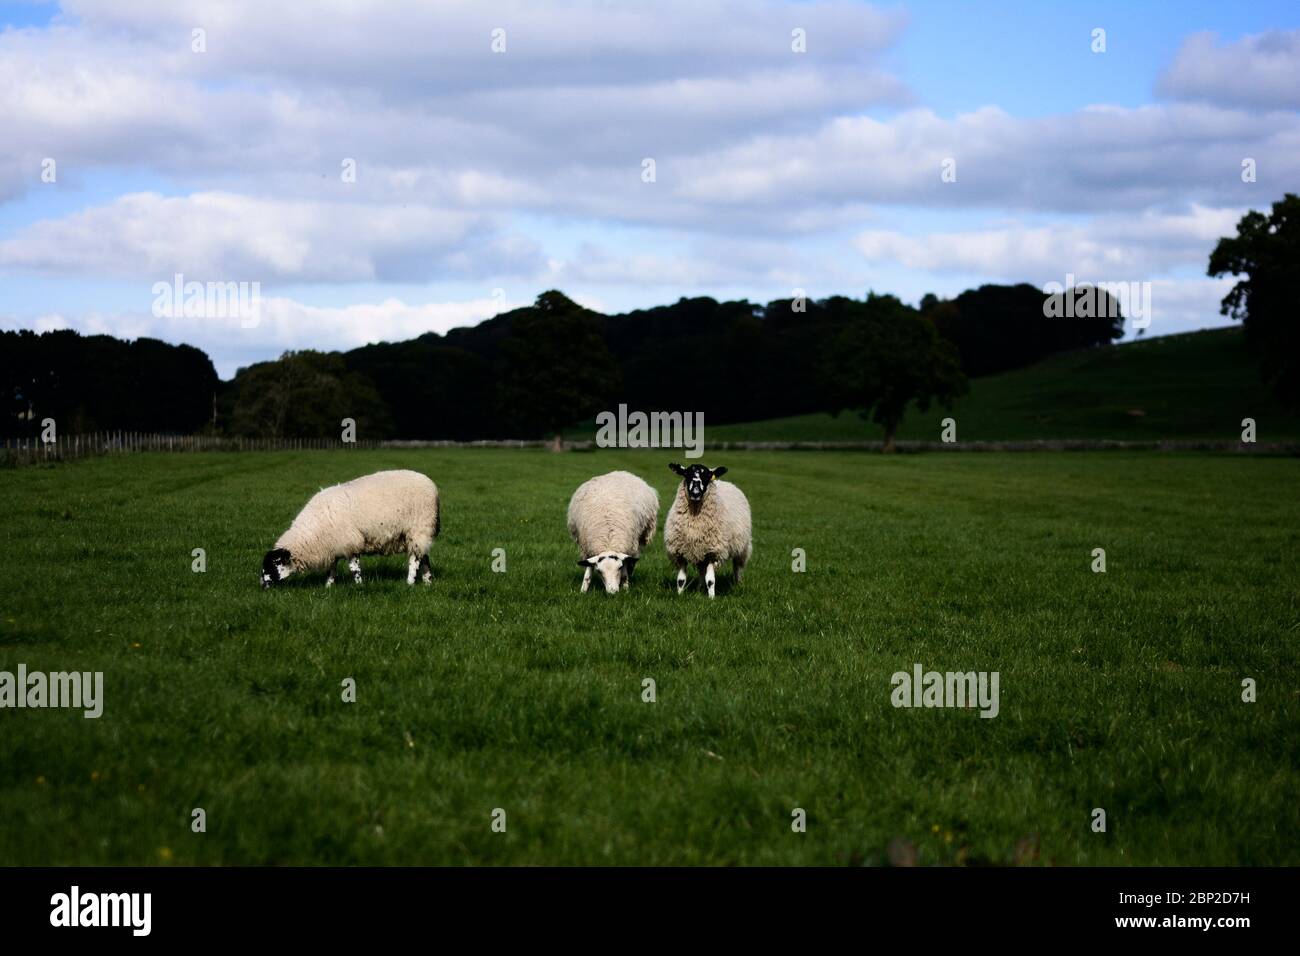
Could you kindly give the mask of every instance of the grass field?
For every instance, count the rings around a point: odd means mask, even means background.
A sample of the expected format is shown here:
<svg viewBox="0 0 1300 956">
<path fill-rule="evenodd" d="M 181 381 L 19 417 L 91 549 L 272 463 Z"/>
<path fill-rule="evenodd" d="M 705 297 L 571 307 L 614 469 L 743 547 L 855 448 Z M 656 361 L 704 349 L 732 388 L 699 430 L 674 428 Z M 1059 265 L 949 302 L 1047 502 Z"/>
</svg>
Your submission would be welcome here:
<svg viewBox="0 0 1300 956">
<path fill-rule="evenodd" d="M 756 553 L 742 586 L 676 596 L 658 536 L 625 595 L 582 594 L 564 519 L 569 493 L 589 475 L 626 466 L 653 482 L 665 508 L 675 484 L 666 453 L 451 450 L 123 456 L 0 472 L 6 546 L 0 552 L 0 669 L 104 671 L 106 708 L 98 721 L 69 710 L 0 710 L 0 864 L 875 864 L 916 851 L 920 863 L 1300 864 L 1300 695 L 1297 670 L 1300 459 L 1119 452 L 884 456 L 855 453 L 731 453 L 720 459 L 754 505 Z M 319 486 L 389 466 L 423 469 L 443 487 L 445 527 L 433 550 L 434 585 L 408 589 L 401 558 L 363 560 L 369 581 L 324 589 L 318 576 L 266 593 L 258 587 L 259 557 Z M 927 669 L 999 672 L 1000 715 L 982 720 L 974 710 L 893 708 L 890 677 L 919 662 Z M 1244 677 L 1258 681 L 1258 703 L 1241 702 Z M 807 573 L 791 572 L 791 549 L 806 549 Z M 1093 548 L 1106 548 L 1107 573 L 1091 573 Z M 207 833 L 190 832 L 194 807 L 207 811 Z M 793 808 L 807 810 L 807 833 L 791 832 Z M 206 549 L 207 572 L 191 572 L 192 548 Z M 490 571 L 493 548 L 506 549 L 507 572 Z M 341 702 L 341 681 L 357 680 L 357 702 Z M 1107 832 L 1089 829 L 1095 807 L 1107 810 Z M 657 703 L 641 702 L 645 677 L 657 681 Z M 493 808 L 506 810 L 507 832 L 491 832 Z"/>
<path fill-rule="evenodd" d="M 1256 419 L 1259 442 L 1300 441 L 1300 416 L 1283 410 L 1264 387 L 1239 327 L 1140 340 L 1113 347 L 1054 356 L 1028 368 L 971 381 L 971 391 L 948 410 L 933 405 L 925 414 L 912 408 L 899 429 L 899 439 L 938 441 L 946 416 L 956 419 L 958 440 L 1108 439 L 1138 441 L 1181 440 L 1240 441 L 1243 417 Z M 738 424 L 705 425 L 708 441 L 880 441 L 882 430 L 849 411 L 838 416 L 817 414 Z"/>
</svg>

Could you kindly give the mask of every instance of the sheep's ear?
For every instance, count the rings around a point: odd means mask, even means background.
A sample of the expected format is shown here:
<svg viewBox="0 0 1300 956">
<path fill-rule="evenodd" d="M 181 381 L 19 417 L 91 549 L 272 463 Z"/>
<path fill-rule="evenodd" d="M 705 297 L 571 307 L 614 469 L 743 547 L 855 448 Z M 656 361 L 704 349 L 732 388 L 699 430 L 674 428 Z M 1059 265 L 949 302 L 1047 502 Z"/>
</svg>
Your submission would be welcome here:
<svg viewBox="0 0 1300 956">
<path fill-rule="evenodd" d="M 640 557 L 635 556 L 625 556 L 623 560 L 623 564 L 630 574 Z"/>
<path fill-rule="evenodd" d="M 716 479 L 727 473 L 728 469 L 724 466 L 722 466 L 712 470 L 712 478 Z"/>
<path fill-rule="evenodd" d="M 576 564 L 581 567 L 594 566 L 595 560 L 593 557 L 578 559 Z"/>
<path fill-rule="evenodd" d="M 669 464 L 669 467 L 671 471 L 680 476 L 685 476 L 686 469 L 679 463 L 674 462 Z"/>
</svg>

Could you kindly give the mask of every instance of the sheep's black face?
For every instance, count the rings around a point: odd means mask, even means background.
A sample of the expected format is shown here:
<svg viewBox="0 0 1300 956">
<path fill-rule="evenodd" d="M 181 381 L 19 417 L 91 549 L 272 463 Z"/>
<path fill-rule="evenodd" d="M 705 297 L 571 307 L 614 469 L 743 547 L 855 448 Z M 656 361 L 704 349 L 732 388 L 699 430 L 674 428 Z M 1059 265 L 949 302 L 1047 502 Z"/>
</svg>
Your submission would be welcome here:
<svg viewBox="0 0 1300 956">
<path fill-rule="evenodd" d="M 262 572 L 262 587 L 265 589 L 279 583 L 292 573 L 291 554 L 287 549 L 278 548 L 267 552 L 263 559 Z"/>
<path fill-rule="evenodd" d="M 702 501 L 710 484 L 728 471 L 727 467 L 721 467 L 710 469 L 702 465 L 696 464 L 685 467 L 677 463 L 670 463 L 670 470 L 682 477 L 687 497 L 693 503 L 697 504 Z"/>
</svg>

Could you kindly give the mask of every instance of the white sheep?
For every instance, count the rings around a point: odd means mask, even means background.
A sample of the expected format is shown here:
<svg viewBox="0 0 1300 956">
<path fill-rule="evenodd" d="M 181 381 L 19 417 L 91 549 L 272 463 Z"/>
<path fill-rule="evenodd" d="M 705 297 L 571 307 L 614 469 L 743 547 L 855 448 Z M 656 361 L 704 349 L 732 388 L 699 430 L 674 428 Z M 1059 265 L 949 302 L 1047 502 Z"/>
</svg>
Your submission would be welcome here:
<svg viewBox="0 0 1300 956">
<path fill-rule="evenodd" d="M 686 467 L 672 462 L 669 469 L 683 478 L 665 522 L 664 541 L 670 559 L 678 569 L 677 586 L 679 595 L 687 585 L 687 565 L 694 564 L 704 579 L 710 599 L 715 597 L 715 566 L 730 559 L 733 563 L 734 581 L 739 584 L 745 565 L 753 554 L 750 504 L 741 490 L 733 484 L 718 479 L 728 471 L 724 466 L 713 469 L 697 464 Z"/>
<path fill-rule="evenodd" d="M 409 470 L 381 471 L 321 490 L 311 498 L 263 560 L 262 585 L 266 589 L 299 571 L 329 570 L 326 586 L 334 584 L 337 561 L 345 557 L 356 582 L 361 583 L 360 555 L 409 554 L 407 582 L 412 585 L 421 567 L 426 586 L 433 580 L 427 552 L 440 530 L 440 501 L 437 486 L 425 475 Z"/>
<path fill-rule="evenodd" d="M 642 479 L 626 471 L 616 471 L 592 478 L 580 485 L 571 498 L 568 510 L 568 529 L 579 550 L 580 558 L 577 563 L 585 568 L 581 589 L 584 594 L 590 586 L 593 568 L 599 570 L 608 594 L 626 589 L 642 548 L 652 540 L 656 529 L 659 503 L 657 493 Z"/>
</svg>

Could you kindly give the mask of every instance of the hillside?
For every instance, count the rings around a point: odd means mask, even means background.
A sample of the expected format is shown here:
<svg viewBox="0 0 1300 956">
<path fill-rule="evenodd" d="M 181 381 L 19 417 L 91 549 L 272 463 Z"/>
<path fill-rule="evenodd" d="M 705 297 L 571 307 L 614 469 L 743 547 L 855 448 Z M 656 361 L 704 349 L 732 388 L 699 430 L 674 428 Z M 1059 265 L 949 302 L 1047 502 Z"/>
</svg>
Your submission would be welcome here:
<svg viewBox="0 0 1300 956">
<path fill-rule="evenodd" d="M 1226 328 L 1150 339 L 1055 356 L 1027 368 L 971 381 L 971 391 L 949 411 L 933 407 L 928 413 L 910 410 L 898 434 L 901 440 L 938 440 L 941 420 L 950 415 L 957 420 L 958 440 L 1110 439 L 1125 440 L 1230 440 L 1240 436 L 1242 418 L 1255 418 L 1260 442 L 1300 439 L 1300 416 L 1285 414 L 1263 386 L 1239 328 Z M 708 441 L 832 441 L 879 440 L 880 428 L 847 411 L 838 417 L 819 414 L 707 427 Z"/>
</svg>

